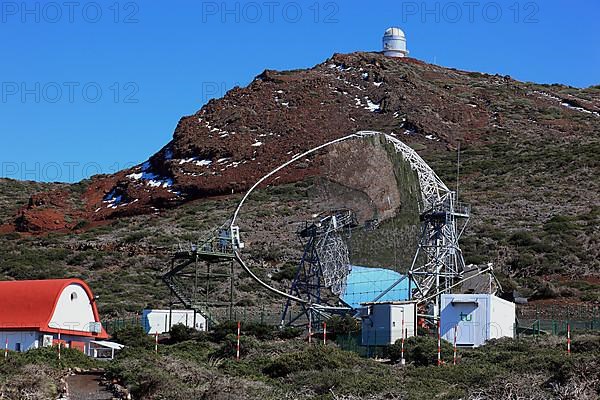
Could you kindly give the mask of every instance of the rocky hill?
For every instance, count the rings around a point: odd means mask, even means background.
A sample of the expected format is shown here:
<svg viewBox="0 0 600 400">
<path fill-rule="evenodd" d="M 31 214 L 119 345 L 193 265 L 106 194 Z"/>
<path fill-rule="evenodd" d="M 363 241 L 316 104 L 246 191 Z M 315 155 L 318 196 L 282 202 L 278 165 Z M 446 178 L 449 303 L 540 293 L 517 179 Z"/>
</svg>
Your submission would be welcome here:
<svg viewBox="0 0 600 400">
<path fill-rule="evenodd" d="M 516 81 L 508 76 L 491 75 L 446 68 L 411 59 L 392 59 L 377 53 L 338 54 L 311 69 L 279 72 L 266 69 L 245 88 L 234 88 L 221 99 L 212 100 L 195 114 L 181 119 L 170 142 L 141 165 L 109 176 L 98 176 L 76 185 L 47 185 L 42 188 L 33 185 L 20 193 L 32 194 L 27 203 L 5 215 L 0 231 L 42 234 L 57 232 L 72 241 L 97 239 L 97 232 L 146 222 L 140 216 L 152 214 L 151 221 L 175 221 L 175 215 L 200 208 L 196 200 L 236 197 L 265 173 L 303 151 L 330 140 L 361 130 L 375 130 L 393 134 L 417 150 L 449 186 L 455 179 L 457 142 L 461 142 L 461 199 L 473 205 L 473 218 L 463 246 L 470 262 L 494 261 L 505 273 L 511 285 L 530 286 L 540 296 L 576 296 L 598 301 L 597 277 L 600 270 L 599 196 L 600 112 L 600 86 L 580 89 L 559 85 L 543 85 Z M 276 184 L 283 186 L 325 174 L 334 154 L 319 154 L 280 175 Z M 132 254 L 152 253 L 153 238 L 111 237 L 105 251 L 119 251 L 125 238 Z M 366 149 L 352 148 L 345 151 L 360 161 Z M 20 276 L 5 269 L 1 272 L 8 278 Z M 190 232 L 199 230 L 199 225 L 189 225 Z M 360 176 L 360 162 L 352 173 Z M 72 242 L 74 252 L 84 251 Z M 287 204 L 291 208 L 295 200 L 289 197 Z M 356 187 L 369 188 L 358 180 Z M 146 227 L 146 235 L 157 232 Z M 273 241 L 263 236 L 265 244 Z"/>
</svg>

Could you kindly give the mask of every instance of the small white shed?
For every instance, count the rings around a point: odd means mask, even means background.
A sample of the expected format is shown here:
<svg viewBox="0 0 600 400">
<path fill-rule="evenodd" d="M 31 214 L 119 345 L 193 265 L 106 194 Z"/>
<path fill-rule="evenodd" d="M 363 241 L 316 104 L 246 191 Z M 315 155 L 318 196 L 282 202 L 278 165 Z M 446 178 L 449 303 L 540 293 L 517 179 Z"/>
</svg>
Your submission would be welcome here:
<svg viewBox="0 0 600 400">
<path fill-rule="evenodd" d="M 505 337 L 514 337 L 515 311 L 515 304 L 490 294 L 442 294 L 441 299 L 441 330 L 442 338 L 452 343 L 454 339 L 454 334 L 456 326 L 456 341 L 458 346 L 475 347 L 482 345 L 489 339 Z"/>
<path fill-rule="evenodd" d="M 415 336 L 417 319 L 416 312 L 416 302 L 412 301 L 389 301 L 391 302 L 365 303 L 361 309 L 362 329 L 362 345 L 367 346 L 381 346 L 393 344 L 398 340 L 402 338 L 402 325 L 404 329 L 405 338 Z"/>
<path fill-rule="evenodd" d="M 170 331 L 171 327 L 178 324 L 182 324 L 188 327 L 193 328 L 199 331 L 206 331 L 207 329 L 206 318 L 200 313 L 193 310 L 172 310 L 164 309 L 160 310 L 154 309 L 143 310 L 142 321 L 144 329 L 147 334 L 162 334 Z"/>
<path fill-rule="evenodd" d="M 122 350 L 124 347 L 124 345 L 113 342 L 107 341 L 91 341 L 90 346 L 88 351 L 88 355 L 95 358 L 104 359 L 114 359 L 116 352 Z"/>
</svg>

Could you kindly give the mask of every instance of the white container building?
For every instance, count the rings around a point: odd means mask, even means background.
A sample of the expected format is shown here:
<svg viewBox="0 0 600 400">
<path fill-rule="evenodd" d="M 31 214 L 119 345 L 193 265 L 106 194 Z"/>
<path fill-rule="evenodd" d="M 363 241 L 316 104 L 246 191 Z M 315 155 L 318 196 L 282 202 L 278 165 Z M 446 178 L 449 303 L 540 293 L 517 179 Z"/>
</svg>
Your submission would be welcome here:
<svg viewBox="0 0 600 400">
<path fill-rule="evenodd" d="M 381 346 L 393 344 L 398 340 L 402 338 L 402 327 L 404 324 L 405 338 L 415 336 L 417 319 L 416 310 L 416 303 L 412 301 L 391 301 L 389 302 L 365 303 L 361 309 L 362 329 L 362 346 Z"/>
<path fill-rule="evenodd" d="M 454 339 L 456 326 L 456 342 L 458 346 L 475 347 L 482 345 L 489 339 L 505 337 L 514 337 L 515 319 L 515 304 L 490 294 L 442 294 L 441 299 L 440 325 L 442 338 L 452 343 Z"/>
<path fill-rule="evenodd" d="M 201 313 L 190 310 L 147 309 L 143 310 L 142 321 L 144 329 L 147 334 L 162 334 L 170 331 L 171 327 L 178 324 L 182 324 L 188 327 L 193 328 L 199 331 L 206 331 L 207 329 L 206 319 Z"/>
</svg>

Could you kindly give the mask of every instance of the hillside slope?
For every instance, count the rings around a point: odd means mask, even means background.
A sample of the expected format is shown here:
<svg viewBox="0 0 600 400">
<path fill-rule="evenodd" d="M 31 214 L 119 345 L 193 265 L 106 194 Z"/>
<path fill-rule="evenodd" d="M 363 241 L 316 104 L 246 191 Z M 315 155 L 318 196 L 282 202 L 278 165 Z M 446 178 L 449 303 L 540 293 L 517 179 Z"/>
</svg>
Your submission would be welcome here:
<svg viewBox="0 0 600 400">
<path fill-rule="evenodd" d="M 35 194 L 28 203 L 9 218 L 6 213 L 2 232 L 61 233 L 47 237 L 18 238 L 12 234 L 1 238 L 6 251 L 0 256 L 3 278 L 21 278 L 34 275 L 78 274 L 101 282 L 100 291 L 109 291 L 110 282 L 122 287 L 110 274 L 126 271 L 131 288 L 121 288 L 132 295 L 126 308 L 132 309 L 166 295 L 158 283 L 150 281 L 162 267 L 174 242 L 197 239 L 199 232 L 223 223 L 237 196 L 263 174 L 302 151 L 334 138 L 365 129 L 394 134 L 417 150 L 449 186 L 455 181 L 456 145 L 462 143 L 460 199 L 473 204 L 473 217 L 463 244 L 468 262 L 493 262 L 508 278 L 506 283 L 530 287 L 537 296 L 573 296 L 588 300 L 599 300 L 598 282 L 600 247 L 599 218 L 600 88 L 577 89 L 571 87 L 518 82 L 509 77 L 448 69 L 411 59 L 391 59 L 376 53 L 338 54 L 309 70 L 262 72 L 247 88 L 235 88 L 220 99 L 211 101 L 194 115 L 181 118 L 171 141 L 142 165 L 108 176 L 98 176 L 75 186 L 61 185 L 60 191 Z M 300 208 L 293 183 L 324 175 L 328 154 L 321 154 L 280 176 L 277 183 L 291 189 L 282 190 L 280 200 L 264 200 L 249 211 L 261 216 L 270 207 Z M 260 251 L 277 240 L 275 231 L 260 238 L 265 246 L 254 252 L 255 260 L 266 272 L 278 271 L 288 260 L 271 247 L 270 260 Z M 46 258 L 27 255 L 32 248 L 55 251 Z M 275 211 L 261 217 L 266 225 L 278 218 Z M 108 307 L 120 313 L 123 298 Z"/>
</svg>

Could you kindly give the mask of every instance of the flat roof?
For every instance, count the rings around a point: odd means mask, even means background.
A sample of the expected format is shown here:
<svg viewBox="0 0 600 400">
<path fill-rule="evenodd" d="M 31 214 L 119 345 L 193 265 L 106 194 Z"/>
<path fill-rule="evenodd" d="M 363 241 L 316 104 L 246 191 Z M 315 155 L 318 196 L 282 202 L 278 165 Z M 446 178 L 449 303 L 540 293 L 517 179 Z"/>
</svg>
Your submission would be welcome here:
<svg viewBox="0 0 600 400">
<path fill-rule="evenodd" d="M 368 302 L 362 303 L 360 304 L 366 306 L 369 305 L 381 305 L 385 304 L 396 305 L 415 304 L 418 303 L 418 300 L 407 300 L 403 301 L 390 301 L 372 302 Z"/>
</svg>

